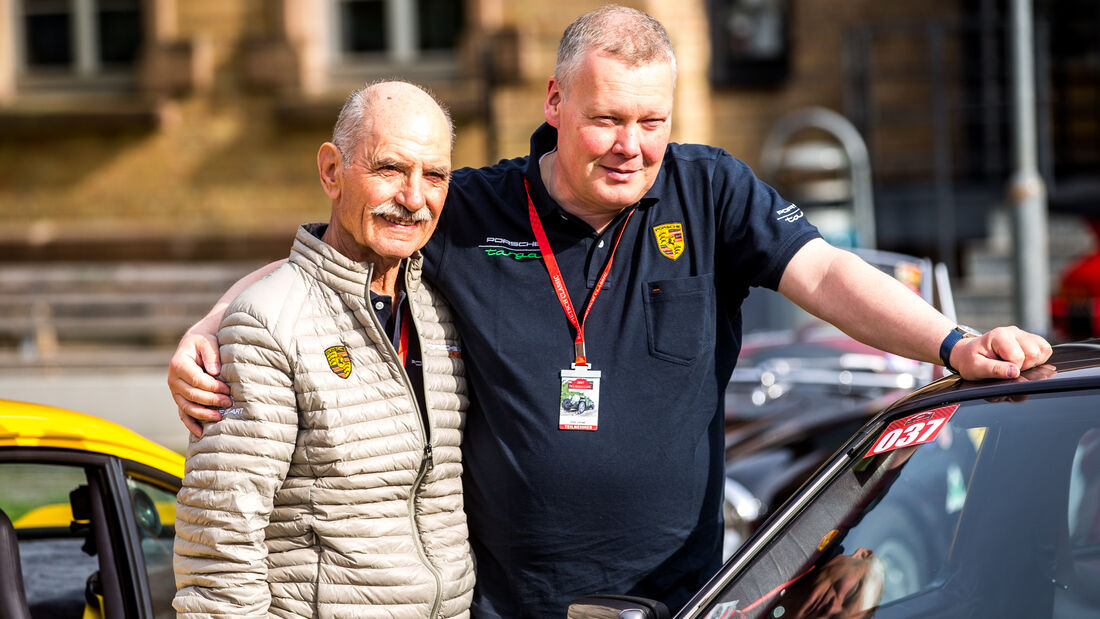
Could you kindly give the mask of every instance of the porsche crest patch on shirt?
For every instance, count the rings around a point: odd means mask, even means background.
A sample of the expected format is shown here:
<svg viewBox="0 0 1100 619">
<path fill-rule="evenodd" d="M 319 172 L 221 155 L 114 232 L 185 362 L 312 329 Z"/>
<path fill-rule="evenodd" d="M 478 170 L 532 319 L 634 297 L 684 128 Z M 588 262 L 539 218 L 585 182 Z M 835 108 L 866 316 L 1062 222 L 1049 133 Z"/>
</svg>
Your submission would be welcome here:
<svg viewBox="0 0 1100 619">
<path fill-rule="evenodd" d="M 682 254 L 685 247 L 685 242 L 682 223 L 678 222 L 654 226 L 653 229 L 658 247 L 662 254 L 670 259 L 675 260 Z"/>
</svg>

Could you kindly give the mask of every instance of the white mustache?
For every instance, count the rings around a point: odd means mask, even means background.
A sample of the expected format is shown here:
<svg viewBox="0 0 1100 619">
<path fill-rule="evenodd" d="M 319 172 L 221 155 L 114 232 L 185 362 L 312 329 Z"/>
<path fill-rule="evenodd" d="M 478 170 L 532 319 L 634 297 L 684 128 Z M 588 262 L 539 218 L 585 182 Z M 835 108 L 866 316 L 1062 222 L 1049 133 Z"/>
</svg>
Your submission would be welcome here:
<svg viewBox="0 0 1100 619">
<path fill-rule="evenodd" d="M 422 208 L 415 211 L 411 211 L 402 206 L 392 202 L 388 202 L 374 207 L 370 210 L 371 215 L 386 217 L 397 220 L 410 220 L 417 223 L 432 221 L 432 215 L 429 209 Z"/>
</svg>

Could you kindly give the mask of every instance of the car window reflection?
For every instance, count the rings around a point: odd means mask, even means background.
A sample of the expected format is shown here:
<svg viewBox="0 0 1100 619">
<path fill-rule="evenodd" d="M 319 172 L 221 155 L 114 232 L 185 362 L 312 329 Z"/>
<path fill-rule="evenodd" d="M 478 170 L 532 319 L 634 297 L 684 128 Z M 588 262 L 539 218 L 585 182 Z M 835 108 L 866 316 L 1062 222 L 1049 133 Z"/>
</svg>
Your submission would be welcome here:
<svg viewBox="0 0 1100 619">
<path fill-rule="evenodd" d="M 703 617 L 866 617 L 959 616 L 1100 617 L 1100 434 L 1095 414 L 1098 393 L 1035 395 L 1023 403 L 965 402 L 932 442 L 854 459 L 719 596 Z M 863 455 L 882 433 L 882 427 L 850 452 Z"/>
</svg>

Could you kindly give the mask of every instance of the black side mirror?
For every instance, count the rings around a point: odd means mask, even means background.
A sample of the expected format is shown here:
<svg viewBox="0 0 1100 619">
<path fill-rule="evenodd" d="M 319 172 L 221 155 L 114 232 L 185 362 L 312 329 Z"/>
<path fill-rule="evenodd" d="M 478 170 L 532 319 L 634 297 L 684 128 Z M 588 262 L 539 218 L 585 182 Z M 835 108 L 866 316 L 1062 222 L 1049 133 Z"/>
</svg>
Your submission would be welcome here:
<svg viewBox="0 0 1100 619">
<path fill-rule="evenodd" d="M 136 521 L 141 530 L 148 534 L 149 537 L 158 537 L 161 533 L 163 526 L 155 502 L 151 499 L 147 493 L 139 489 L 131 489 L 131 497 Z"/>
<path fill-rule="evenodd" d="M 639 597 L 616 595 L 587 595 L 572 602 L 569 606 L 567 615 L 568 619 L 670 619 L 670 612 L 663 603 Z"/>
<path fill-rule="evenodd" d="M 91 505 L 90 491 L 88 485 L 80 485 L 69 493 L 69 497 L 73 520 L 78 522 L 91 521 L 93 512 Z"/>
<path fill-rule="evenodd" d="M 97 551 L 95 531 L 91 522 L 93 514 L 91 494 L 89 486 L 81 485 L 69 493 L 70 505 L 73 518 L 69 527 L 73 534 L 84 536 L 84 542 L 81 548 L 83 552 L 90 556 L 95 556 Z"/>
</svg>

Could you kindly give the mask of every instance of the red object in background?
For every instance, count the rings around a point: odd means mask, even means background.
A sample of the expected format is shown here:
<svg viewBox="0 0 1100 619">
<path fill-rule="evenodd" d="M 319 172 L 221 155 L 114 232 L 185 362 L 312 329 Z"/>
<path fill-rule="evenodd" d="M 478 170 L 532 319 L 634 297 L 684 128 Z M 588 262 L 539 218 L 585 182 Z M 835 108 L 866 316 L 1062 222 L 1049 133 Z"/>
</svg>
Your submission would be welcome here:
<svg viewBox="0 0 1100 619">
<path fill-rule="evenodd" d="M 1071 264 L 1061 277 L 1056 294 L 1051 301 L 1052 326 L 1061 339 L 1068 340 L 1083 339 L 1100 336 L 1100 249 Z M 1100 241 L 1100 218 L 1088 218 L 1088 223 L 1094 238 Z"/>
</svg>

